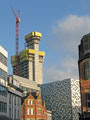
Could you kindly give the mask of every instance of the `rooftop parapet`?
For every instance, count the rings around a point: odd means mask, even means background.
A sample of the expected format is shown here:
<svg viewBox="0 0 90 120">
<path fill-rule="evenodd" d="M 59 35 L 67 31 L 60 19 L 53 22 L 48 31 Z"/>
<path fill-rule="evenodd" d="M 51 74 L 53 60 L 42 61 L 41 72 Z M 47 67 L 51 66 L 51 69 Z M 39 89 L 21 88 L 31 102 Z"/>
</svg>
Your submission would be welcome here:
<svg viewBox="0 0 90 120">
<path fill-rule="evenodd" d="M 39 32 L 32 32 L 30 33 L 25 36 L 25 40 L 26 40 L 33 37 L 37 37 L 41 38 L 42 36 L 43 35 Z"/>
</svg>

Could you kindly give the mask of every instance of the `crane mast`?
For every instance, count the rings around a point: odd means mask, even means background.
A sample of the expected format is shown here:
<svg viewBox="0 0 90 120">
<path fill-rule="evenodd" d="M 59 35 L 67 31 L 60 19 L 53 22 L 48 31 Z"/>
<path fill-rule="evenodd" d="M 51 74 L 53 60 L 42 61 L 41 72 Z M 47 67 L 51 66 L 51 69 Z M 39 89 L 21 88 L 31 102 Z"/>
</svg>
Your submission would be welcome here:
<svg viewBox="0 0 90 120">
<path fill-rule="evenodd" d="M 16 69 L 15 73 L 18 74 L 18 69 L 19 57 L 18 53 L 19 49 L 19 26 L 20 20 L 19 15 L 20 17 L 20 11 L 18 9 L 17 14 L 16 16 L 14 9 L 11 7 L 12 10 L 15 16 L 16 20 Z"/>
</svg>

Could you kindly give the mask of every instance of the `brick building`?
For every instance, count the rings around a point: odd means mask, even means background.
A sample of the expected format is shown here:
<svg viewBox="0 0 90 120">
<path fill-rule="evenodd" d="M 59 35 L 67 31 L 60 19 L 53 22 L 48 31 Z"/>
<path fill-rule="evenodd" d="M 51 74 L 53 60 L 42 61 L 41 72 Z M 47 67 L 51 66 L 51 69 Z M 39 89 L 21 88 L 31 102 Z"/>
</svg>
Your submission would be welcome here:
<svg viewBox="0 0 90 120">
<path fill-rule="evenodd" d="M 44 100 L 43 102 L 42 100 L 39 94 L 40 93 L 34 92 L 32 93 L 31 93 L 27 96 L 22 98 L 21 114 L 21 120 L 47 120 L 47 112 L 45 104 Z"/>
</svg>

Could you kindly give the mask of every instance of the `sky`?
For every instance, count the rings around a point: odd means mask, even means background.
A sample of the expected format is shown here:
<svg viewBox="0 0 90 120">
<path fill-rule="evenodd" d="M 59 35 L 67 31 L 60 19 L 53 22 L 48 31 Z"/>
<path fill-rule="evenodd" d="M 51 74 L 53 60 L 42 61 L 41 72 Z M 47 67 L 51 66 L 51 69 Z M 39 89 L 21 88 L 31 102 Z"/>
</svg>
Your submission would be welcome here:
<svg viewBox="0 0 90 120">
<path fill-rule="evenodd" d="M 86 34 L 90 32 L 90 10 L 89 6 L 90 4 L 90 0 L 0 0 L 0 29 L 0 45 L 4 47 L 8 52 L 8 74 L 12 74 L 12 69 L 10 60 L 10 56 L 14 55 L 15 53 L 15 45 L 16 25 L 16 20 L 14 15 L 11 9 L 12 6 L 17 14 L 17 10 L 20 10 L 20 17 L 21 21 L 19 27 L 19 51 L 23 50 L 25 48 L 24 43 L 25 43 L 24 36 L 29 33 L 33 31 L 37 31 L 42 33 L 42 38 L 40 42 L 40 48 L 38 48 L 42 51 L 45 51 L 46 53 L 45 59 L 43 67 L 44 79 L 44 83 L 60 80 L 66 79 L 68 78 L 79 79 L 78 74 L 78 46 L 80 43 L 80 41 L 84 34 Z"/>
</svg>

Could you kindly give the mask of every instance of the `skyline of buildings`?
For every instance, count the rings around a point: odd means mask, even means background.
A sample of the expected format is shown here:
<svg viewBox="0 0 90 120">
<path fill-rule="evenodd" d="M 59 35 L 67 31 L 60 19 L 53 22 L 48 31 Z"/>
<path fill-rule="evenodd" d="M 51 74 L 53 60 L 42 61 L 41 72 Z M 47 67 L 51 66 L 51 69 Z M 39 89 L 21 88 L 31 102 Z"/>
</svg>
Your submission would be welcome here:
<svg viewBox="0 0 90 120">
<path fill-rule="evenodd" d="M 32 32 L 25 37 L 25 38 L 27 42 L 27 46 L 28 46 L 33 49 L 26 48 L 23 53 L 23 51 L 21 51 L 19 58 L 20 58 L 19 61 L 20 59 L 18 66 L 18 74 L 17 71 L 15 69 L 17 64 L 16 57 L 14 56 L 11 57 L 11 62 L 14 70 L 12 71 L 19 75 L 20 76 L 14 75 L 8 75 L 6 74 L 6 83 L 3 84 L 6 84 L 7 82 L 7 94 L 6 103 L 7 101 L 5 108 L 6 106 L 6 117 L 4 114 L 2 118 L 0 115 L 0 117 L 2 120 L 6 118 L 7 119 L 12 120 L 16 120 L 21 118 L 21 101 L 23 98 L 24 97 L 31 93 L 39 92 L 40 96 L 41 94 L 40 86 L 39 88 L 37 85 L 38 84 L 42 84 L 43 82 L 43 64 L 44 60 L 45 52 L 41 51 L 39 51 L 39 42 L 42 35 L 38 32 Z M 51 120 L 51 112 L 47 110 L 45 118 L 47 120 Z M 5 75 L 3 76 L 0 74 L 1 77 L 4 77 L 5 77 Z M 0 58 L 4 58 L 5 57 L 0 56 Z M 1 60 L 3 63 L 6 59 L 4 61 L 1 59 Z M 25 63 L 25 66 L 23 66 L 23 63 Z M 41 115 L 42 117 L 42 113 L 41 111 Z M 3 91 L 0 92 L 3 93 Z M 3 108 L 0 109 L 3 110 Z M 24 112 L 27 113 L 27 112 L 28 111 Z M 1 80 L 0 82 L 2 82 Z"/>
<path fill-rule="evenodd" d="M 89 81 L 90 83 L 89 76 L 89 72 L 90 68 L 89 63 L 90 58 L 89 54 L 90 46 L 90 34 L 84 35 L 79 46 L 79 59 L 78 63 L 79 67 L 79 75 L 80 81 L 78 80 L 70 79 L 66 79 L 59 81 L 43 84 L 43 64 L 45 55 L 45 51 L 39 51 L 39 43 L 42 36 L 42 34 L 38 32 L 32 32 L 25 36 L 26 44 L 26 49 L 20 52 L 19 55 L 19 60 L 17 65 L 16 56 L 11 56 L 11 61 L 13 69 L 13 75 L 7 75 L 8 73 L 8 68 L 7 64 L 8 54 L 6 50 L 0 46 L 0 91 L 1 95 L 2 95 L 0 99 L 1 116 L 3 115 L 9 119 L 16 120 L 21 118 L 21 114 L 24 110 L 24 114 L 28 114 L 28 118 L 26 118 L 22 117 L 22 120 L 27 119 L 38 120 L 42 119 L 45 120 L 49 120 L 49 119 L 51 115 L 53 120 L 64 120 L 62 119 L 69 120 L 79 120 L 79 114 L 81 114 L 81 112 L 86 114 L 90 112 L 90 96 L 89 92 L 90 86 Z M 45 116 L 41 118 L 34 118 L 37 114 L 37 110 L 34 110 L 37 108 L 34 108 L 37 105 L 33 106 L 33 111 L 30 107 L 30 111 L 25 109 L 21 109 L 21 101 L 23 98 L 25 99 L 29 98 L 27 97 L 30 93 L 30 98 L 31 96 L 36 99 L 36 97 L 32 95 L 31 94 L 35 94 L 39 93 L 39 100 L 44 101 L 45 101 L 46 109 L 46 118 Z M 4 98 L 5 102 L 1 101 L 3 96 L 7 98 Z M 27 113 L 29 113 L 35 116 L 31 118 L 32 116 Z M 6 90 L 6 96 L 4 95 L 5 91 L 3 90 Z M 40 112 L 42 117 L 43 112 Z M 17 72 L 16 67 L 18 67 L 18 71 Z M 24 106 L 27 103 L 25 102 Z M 80 97 L 80 93 L 81 91 L 81 95 Z M 32 106 L 28 106 L 31 107 L 32 107 Z M 2 113 L 5 112 L 7 113 Z M 31 102 L 31 98 L 30 99 Z"/>
</svg>

